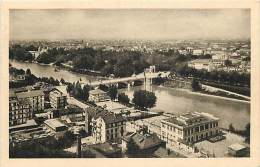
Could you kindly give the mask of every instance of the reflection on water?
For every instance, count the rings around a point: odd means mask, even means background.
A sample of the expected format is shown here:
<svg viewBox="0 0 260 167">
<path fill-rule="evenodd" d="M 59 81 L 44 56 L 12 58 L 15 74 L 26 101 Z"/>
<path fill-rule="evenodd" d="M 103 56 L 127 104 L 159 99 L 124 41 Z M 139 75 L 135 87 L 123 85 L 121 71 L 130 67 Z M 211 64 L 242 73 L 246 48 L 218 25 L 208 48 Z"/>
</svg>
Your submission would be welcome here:
<svg viewBox="0 0 260 167">
<path fill-rule="evenodd" d="M 235 128 L 240 129 L 244 128 L 246 124 L 250 122 L 250 104 L 222 99 L 191 94 L 187 92 L 169 88 L 154 86 L 151 86 L 157 97 L 157 105 L 153 108 L 163 110 L 167 112 L 171 112 L 176 114 L 180 114 L 188 111 L 192 111 L 207 112 L 215 115 L 220 118 L 220 126 L 227 128 L 231 122 Z M 90 80 L 92 81 L 97 80 L 97 77 L 73 73 L 65 70 L 59 70 L 58 72 L 54 72 L 54 68 L 51 66 L 41 65 L 30 63 L 23 63 L 14 61 L 10 61 L 13 66 L 19 69 L 25 69 L 30 68 L 32 73 L 39 77 L 52 77 L 59 80 L 63 78 L 67 81 L 71 82 L 75 82 L 81 79 L 87 82 Z M 143 86 L 138 87 L 133 87 L 129 89 L 123 89 L 119 91 L 124 91 L 132 98 L 134 91 L 142 88 Z"/>
<path fill-rule="evenodd" d="M 25 70 L 29 67 L 32 73 L 33 74 L 38 77 L 52 77 L 59 80 L 62 78 L 66 81 L 69 82 L 76 82 L 80 80 L 80 79 L 84 82 L 94 81 L 97 80 L 97 77 L 81 74 L 70 72 L 66 70 L 63 70 L 61 69 L 55 72 L 55 68 L 53 66 L 45 65 L 41 65 L 33 63 L 18 62 L 13 60 L 12 61 L 10 60 L 11 65 L 19 69 L 21 69 Z"/>
<path fill-rule="evenodd" d="M 190 92 L 163 87 L 153 86 L 153 90 L 157 97 L 157 102 L 154 108 L 177 114 L 184 113 L 188 111 L 192 111 L 205 112 L 210 113 L 220 118 L 220 127 L 228 128 L 229 124 L 232 123 L 236 129 L 243 129 L 246 124 L 250 122 L 250 104 L 234 101 L 212 97 L 208 97 L 189 93 Z M 133 91 L 144 88 L 141 86 L 139 87 L 133 87 L 129 90 L 130 89 L 124 89 L 119 91 L 124 91 L 131 99 L 133 96 Z"/>
</svg>

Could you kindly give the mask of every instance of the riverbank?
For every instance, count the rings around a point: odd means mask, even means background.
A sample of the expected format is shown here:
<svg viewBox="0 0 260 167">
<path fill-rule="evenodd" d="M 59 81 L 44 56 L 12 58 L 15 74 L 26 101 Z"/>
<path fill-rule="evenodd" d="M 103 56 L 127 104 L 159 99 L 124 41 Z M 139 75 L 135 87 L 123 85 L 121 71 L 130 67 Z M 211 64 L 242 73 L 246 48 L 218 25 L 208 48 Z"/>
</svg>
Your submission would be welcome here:
<svg viewBox="0 0 260 167">
<path fill-rule="evenodd" d="M 186 89 L 177 88 L 162 86 L 163 87 L 179 91 L 181 91 L 194 95 L 206 97 L 217 98 L 219 99 L 232 101 L 236 102 L 240 102 L 250 104 L 250 101 L 243 100 L 232 98 L 225 97 L 221 96 L 214 95 L 198 92 L 194 92 L 190 90 Z"/>
</svg>

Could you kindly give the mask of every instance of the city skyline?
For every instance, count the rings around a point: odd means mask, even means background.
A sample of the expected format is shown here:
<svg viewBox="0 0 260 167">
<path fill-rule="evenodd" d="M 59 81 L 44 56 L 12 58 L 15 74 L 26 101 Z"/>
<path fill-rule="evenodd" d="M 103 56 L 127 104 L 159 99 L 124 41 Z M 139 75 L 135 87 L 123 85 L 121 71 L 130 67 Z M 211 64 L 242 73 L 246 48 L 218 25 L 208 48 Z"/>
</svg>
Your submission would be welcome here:
<svg viewBox="0 0 260 167">
<path fill-rule="evenodd" d="M 81 39 L 115 39 L 148 40 L 191 39 L 250 39 L 250 10 L 246 9 L 95 9 L 73 10 L 68 9 L 42 10 L 19 10 L 10 10 L 10 40 L 43 40 L 47 39 L 52 40 Z"/>
</svg>

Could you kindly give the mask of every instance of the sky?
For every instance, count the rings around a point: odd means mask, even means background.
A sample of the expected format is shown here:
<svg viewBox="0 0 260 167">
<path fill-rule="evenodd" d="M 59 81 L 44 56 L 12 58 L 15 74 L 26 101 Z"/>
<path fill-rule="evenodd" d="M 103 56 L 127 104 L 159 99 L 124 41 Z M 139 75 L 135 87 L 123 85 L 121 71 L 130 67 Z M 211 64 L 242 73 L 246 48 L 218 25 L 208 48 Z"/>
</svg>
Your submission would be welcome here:
<svg viewBox="0 0 260 167">
<path fill-rule="evenodd" d="M 48 39 L 52 40 L 73 39 L 147 39 L 151 40 L 164 39 L 250 39 L 250 10 L 246 9 L 51 9 L 47 10 L 31 9 L 12 9 L 10 12 L 10 40 L 33 40 Z"/>
</svg>

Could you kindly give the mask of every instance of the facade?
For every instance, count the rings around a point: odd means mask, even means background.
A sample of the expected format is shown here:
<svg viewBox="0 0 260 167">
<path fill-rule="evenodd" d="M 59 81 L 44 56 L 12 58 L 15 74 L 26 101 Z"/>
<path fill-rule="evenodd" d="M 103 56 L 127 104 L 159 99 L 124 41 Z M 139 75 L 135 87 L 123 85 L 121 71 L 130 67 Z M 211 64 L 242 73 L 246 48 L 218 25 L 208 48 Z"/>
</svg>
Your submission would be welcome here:
<svg viewBox="0 0 260 167">
<path fill-rule="evenodd" d="M 204 140 L 211 137 L 218 135 L 220 131 L 218 127 L 219 119 L 210 114 L 204 113 L 194 112 L 190 112 L 192 113 L 188 113 L 175 117 L 174 117 L 164 120 L 161 121 L 161 139 L 165 141 L 167 142 L 165 143 L 172 144 L 177 142 L 188 143 L 193 143 Z"/>
<path fill-rule="evenodd" d="M 188 67 L 194 68 L 195 69 L 200 70 L 204 69 L 210 72 L 211 71 L 212 71 L 214 67 L 213 66 L 212 60 L 210 59 L 198 59 L 188 62 Z"/>
<path fill-rule="evenodd" d="M 31 109 L 32 109 L 33 114 L 38 113 L 40 111 L 44 110 L 44 94 L 42 90 L 35 90 L 31 91 L 18 93 L 16 95 L 18 99 L 18 100 L 22 100 L 25 99 L 29 100 Z"/>
<path fill-rule="evenodd" d="M 95 89 L 97 90 L 93 90 L 89 91 L 89 101 L 100 102 L 104 101 L 108 101 L 110 99 L 107 93 L 99 89 Z"/>
<path fill-rule="evenodd" d="M 49 96 L 51 107 L 57 109 L 61 109 L 65 108 L 65 107 L 67 104 L 67 96 L 62 93 L 62 92 L 57 89 L 52 89 L 54 90 L 50 91 Z"/>
<path fill-rule="evenodd" d="M 194 51 L 193 49 L 193 55 L 203 55 L 204 54 L 203 50 L 199 49 L 195 49 Z"/>
<path fill-rule="evenodd" d="M 27 120 L 28 120 L 32 119 L 33 115 L 31 110 L 30 109 L 30 104 L 28 100 L 29 99 L 20 99 L 22 100 L 14 99 L 9 99 L 9 126 L 13 126 L 23 124 L 27 122 Z"/>
<path fill-rule="evenodd" d="M 92 129 L 92 136 L 94 139 L 96 144 L 97 143 L 103 143 L 108 141 L 111 142 L 115 142 L 120 141 L 126 130 L 126 124 L 125 120 L 122 116 L 122 115 L 111 113 L 105 110 L 103 110 L 95 115 L 92 119 L 91 123 Z"/>
</svg>

